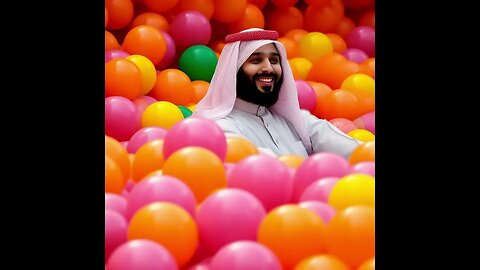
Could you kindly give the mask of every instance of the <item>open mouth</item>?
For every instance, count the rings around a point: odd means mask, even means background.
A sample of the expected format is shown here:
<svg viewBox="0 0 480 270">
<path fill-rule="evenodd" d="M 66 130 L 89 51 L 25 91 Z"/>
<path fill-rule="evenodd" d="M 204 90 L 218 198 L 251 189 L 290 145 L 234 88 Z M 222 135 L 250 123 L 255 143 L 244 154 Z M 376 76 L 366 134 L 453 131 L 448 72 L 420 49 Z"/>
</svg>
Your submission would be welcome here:
<svg viewBox="0 0 480 270">
<path fill-rule="evenodd" d="M 258 89 L 262 92 L 272 92 L 275 79 L 274 76 L 256 76 L 255 81 L 256 84 Z"/>
</svg>

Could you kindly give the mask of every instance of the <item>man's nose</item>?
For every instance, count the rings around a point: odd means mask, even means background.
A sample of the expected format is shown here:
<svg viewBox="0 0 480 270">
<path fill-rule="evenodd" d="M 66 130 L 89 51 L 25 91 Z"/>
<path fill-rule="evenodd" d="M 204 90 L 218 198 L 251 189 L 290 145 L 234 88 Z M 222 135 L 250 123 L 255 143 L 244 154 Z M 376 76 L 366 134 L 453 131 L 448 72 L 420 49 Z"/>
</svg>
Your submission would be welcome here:
<svg viewBox="0 0 480 270">
<path fill-rule="evenodd" d="M 266 72 L 273 72 L 273 68 L 272 65 L 269 60 L 265 60 L 264 62 L 263 60 L 261 71 Z"/>
</svg>

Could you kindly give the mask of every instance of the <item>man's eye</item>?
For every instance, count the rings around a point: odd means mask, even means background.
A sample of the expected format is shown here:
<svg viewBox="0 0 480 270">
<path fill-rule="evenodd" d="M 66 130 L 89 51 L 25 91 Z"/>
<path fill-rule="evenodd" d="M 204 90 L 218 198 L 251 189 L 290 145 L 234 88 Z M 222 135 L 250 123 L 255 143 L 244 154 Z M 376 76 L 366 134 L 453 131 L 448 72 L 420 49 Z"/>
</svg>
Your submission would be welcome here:
<svg viewBox="0 0 480 270">
<path fill-rule="evenodd" d="M 260 63 L 262 61 L 256 58 L 253 59 L 251 59 L 250 62 L 254 64 Z"/>
<path fill-rule="evenodd" d="M 279 59 L 275 58 L 274 59 L 270 59 L 270 63 L 274 64 L 278 64 L 279 63 Z"/>
</svg>

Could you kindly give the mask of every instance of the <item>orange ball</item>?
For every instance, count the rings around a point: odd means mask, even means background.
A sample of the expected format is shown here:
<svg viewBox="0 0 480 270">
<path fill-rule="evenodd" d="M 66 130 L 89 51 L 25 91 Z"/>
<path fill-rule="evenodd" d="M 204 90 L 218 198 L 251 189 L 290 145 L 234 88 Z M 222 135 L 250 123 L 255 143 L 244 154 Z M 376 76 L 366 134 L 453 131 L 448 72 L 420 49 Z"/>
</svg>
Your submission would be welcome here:
<svg viewBox="0 0 480 270">
<path fill-rule="evenodd" d="M 132 164 L 132 180 L 137 183 L 150 173 L 157 170 L 162 169 L 164 163 L 163 148 L 163 139 L 158 139 L 146 143 L 139 148 L 135 154 Z"/>
<path fill-rule="evenodd" d="M 142 88 L 143 81 L 141 73 L 138 67 L 131 61 L 127 59 L 123 58 L 116 58 L 105 63 L 105 97 L 116 96 L 121 96 L 126 98 L 132 100 L 140 95 Z"/>
<path fill-rule="evenodd" d="M 108 11 L 106 7 L 105 8 L 105 23 L 104 27 L 106 28 L 106 27 L 108 23 Z"/>
<path fill-rule="evenodd" d="M 227 146 L 227 152 L 225 162 L 236 163 L 241 160 L 249 156 L 259 154 L 259 151 L 255 145 L 249 141 L 243 138 L 231 136 L 226 138 Z"/>
<path fill-rule="evenodd" d="M 180 1 L 177 6 L 178 8 L 178 13 L 184 11 L 193 10 L 197 11 L 201 13 L 209 20 L 212 18 L 214 11 L 215 6 L 214 5 L 214 1 L 212 0 L 180 0 Z"/>
<path fill-rule="evenodd" d="M 332 32 L 333 32 L 337 34 L 343 38 L 345 40 L 350 33 L 356 26 L 353 20 L 348 17 L 343 17 Z"/>
<path fill-rule="evenodd" d="M 265 6 L 268 0 L 248 0 L 248 4 L 249 3 L 256 5 L 258 8 L 263 9 Z"/>
<path fill-rule="evenodd" d="M 303 28 L 304 22 L 304 17 L 302 13 L 297 7 L 291 6 L 291 7 L 279 9 L 274 9 L 267 17 L 266 24 L 268 29 L 274 30 L 278 32 L 279 36 L 283 36 L 289 31 L 294 29 Z"/>
<path fill-rule="evenodd" d="M 326 254 L 316 255 L 303 260 L 293 270 L 316 270 L 320 269 L 337 270 L 351 270 L 351 268 L 346 264 L 338 258 L 334 256 Z"/>
<path fill-rule="evenodd" d="M 120 194 L 123 190 L 125 183 L 124 178 L 122 172 L 120 168 L 114 160 L 107 155 L 105 155 L 105 193 L 113 193 Z"/>
<path fill-rule="evenodd" d="M 131 23 L 129 28 L 132 29 L 138 26 L 143 25 L 149 25 L 154 27 L 159 30 L 167 32 L 169 29 L 169 23 L 165 17 L 160 14 L 153 12 L 144 12 L 139 14 L 135 17 Z"/>
<path fill-rule="evenodd" d="M 366 206 L 351 206 L 341 211 L 337 212 L 335 216 L 331 219 L 327 226 L 327 235 L 326 239 L 327 245 L 327 253 L 339 258 L 353 269 L 357 269 L 365 260 L 372 258 L 375 254 L 375 212 L 374 208 Z"/>
<path fill-rule="evenodd" d="M 338 89 L 346 78 L 352 74 L 359 72 L 359 66 L 357 63 L 349 61 L 342 55 L 336 52 L 332 52 L 325 55 L 319 58 L 313 65 L 307 77 L 307 80 L 315 81 L 325 83 L 333 89 Z"/>
<path fill-rule="evenodd" d="M 161 13 L 166 12 L 171 10 L 178 4 L 179 0 L 143 0 L 143 4 L 150 10 L 154 12 Z"/>
<path fill-rule="evenodd" d="M 297 44 L 299 44 L 301 40 L 308 32 L 305 30 L 301 28 L 290 29 L 287 33 L 285 33 L 284 37 L 292 40 Z"/>
<path fill-rule="evenodd" d="M 105 0 L 105 6 L 107 10 L 108 14 L 108 22 L 106 28 L 109 29 L 113 29 L 117 30 L 125 27 L 129 24 L 132 19 L 134 15 L 134 8 L 133 4 L 131 0 Z"/>
<path fill-rule="evenodd" d="M 239 32 L 246 29 L 251 28 L 264 28 L 265 24 L 265 19 L 263 14 L 261 10 L 255 5 L 251 4 L 247 4 L 243 15 L 240 19 L 229 24 L 229 29 L 231 33 Z"/>
<path fill-rule="evenodd" d="M 166 42 L 162 34 L 158 29 L 153 26 L 149 25 L 140 25 L 131 29 L 126 35 L 122 44 L 123 49 L 130 54 L 139 54 L 144 56 L 150 59 L 154 65 L 158 64 L 164 56 L 166 51 Z"/>
<path fill-rule="evenodd" d="M 207 196 L 219 189 L 226 187 L 226 172 L 222 160 L 210 150 L 200 147 L 191 146 L 182 148 L 176 151 L 169 156 L 163 165 L 163 171 L 164 175 L 170 175 L 176 177 L 188 185 L 194 194 L 198 203 L 202 202 Z"/>
<path fill-rule="evenodd" d="M 111 33 L 109 31 L 105 30 L 105 51 L 112 50 L 116 50 L 120 49 L 120 45 L 117 40 L 115 36 Z"/>
<path fill-rule="evenodd" d="M 194 88 L 190 79 L 187 74 L 182 71 L 178 69 L 165 69 L 157 74 L 157 78 L 154 86 L 150 92 L 149 95 L 160 101 L 167 101 L 172 103 L 176 105 L 181 105 L 185 106 L 189 104 L 193 100 L 194 94 Z"/>
<path fill-rule="evenodd" d="M 231 23 L 236 21 L 240 19 L 244 14 L 245 9 L 247 5 L 247 0 L 226 1 L 224 0 L 214 0 L 214 9 L 213 18 L 219 22 L 226 23 Z"/>
<path fill-rule="evenodd" d="M 321 8 L 318 8 L 314 6 L 308 6 L 305 12 L 305 17 L 304 15 L 305 22 L 304 26 L 307 31 L 316 31 L 324 33 L 333 32 L 341 20 L 344 16 L 344 8 L 341 0 L 331 0 L 330 5 L 325 6 Z"/>
<path fill-rule="evenodd" d="M 317 254 L 325 252 L 326 248 L 326 244 L 325 240 L 326 226 L 320 217 L 312 211 L 292 204 L 286 204 L 273 209 L 264 218 L 259 227 L 257 235 L 257 240 L 274 252 L 282 264 L 284 269 L 291 269 L 304 259 Z"/>
<path fill-rule="evenodd" d="M 336 118 L 345 118 L 353 121 L 355 119 L 362 115 L 358 113 L 357 106 L 358 100 L 353 93 L 346 90 L 340 89 L 336 89 L 325 96 L 315 108 L 314 114 L 322 118 L 329 120 Z"/>
<path fill-rule="evenodd" d="M 363 263 L 361 265 L 357 270 L 375 270 L 375 257 L 371 258 L 367 260 Z"/>
<path fill-rule="evenodd" d="M 373 57 L 374 58 L 369 58 L 364 61 L 360 64 L 361 68 L 362 66 L 366 72 L 365 74 L 372 76 L 375 74 L 375 58 Z"/>
<path fill-rule="evenodd" d="M 288 60 L 300 56 L 299 48 L 299 44 L 294 42 L 292 39 L 284 37 L 279 37 L 278 40 L 280 42 L 283 44 L 286 50 Z"/>
<path fill-rule="evenodd" d="M 127 236 L 128 240 L 141 239 L 148 239 L 157 242 L 167 249 L 175 259 L 178 266 L 183 266 L 192 258 L 198 245 L 198 229 L 194 220 L 188 212 L 176 204 L 167 202 L 155 202 L 146 205 L 138 210 L 133 216 L 128 226 Z"/>
<path fill-rule="evenodd" d="M 126 183 L 130 176 L 130 163 L 127 150 L 124 148 L 122 144 L 115 139 L 109 136 L 105 136 L 105 154 L 114 160 L 122 171 L 124 182 L 125 180 Z"/>
<path fill-rule="evenodd" d="M 375 141 L 373 140 L 374 141 L 369 141 L 362 144 L 356 147 L 351 154 L 349 158 L 349 164 L 353 165 L 360 162 L 369 161 L 375 161 Z"/>
<path fill-rule="evenodd" d="M 208 90 L 209 86 L 209 82 L 208 82 L 201 80 L 196 80 L 191 82 L 194 89 L 194 92 L 193 99 L 190 101 L 197 104 L 206 94 Z"/>
<path fill-rule="evenodd" d="M 337 53 L 340 53 L 347 49 L 347 45 L 345 41 L 340 35 L 333 33 L 326 33 L 327 37 L 329 38 L 331 42 L 333 47 L 333 51 Z"/>
<path fill-rule="evenodd" d="M 308 84 L 314 89 L 316 96 L 317 100 L 317 104 L 319 104 L 324 97 L 328 94 L 333 91 L 331 87 L 330 87 L 326 84 L 313 81 L 307 81 Z"/>
<path fill-rule="evenodd" d="M 297 169 L 303 162 L 305 158 L 304 157 L 292 154 L 290 155 L 283 155 L 278 157 L 278 160 L 282 162 L 282 163 L 290 168 Z"/>
</svg>

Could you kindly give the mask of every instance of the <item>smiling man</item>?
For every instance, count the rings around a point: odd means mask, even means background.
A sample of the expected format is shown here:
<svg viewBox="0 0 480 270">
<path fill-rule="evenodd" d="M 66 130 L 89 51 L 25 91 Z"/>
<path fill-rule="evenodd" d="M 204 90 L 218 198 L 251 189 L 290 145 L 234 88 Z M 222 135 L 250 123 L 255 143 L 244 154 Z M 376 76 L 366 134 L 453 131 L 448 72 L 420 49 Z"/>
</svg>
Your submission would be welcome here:
<svg viewBox="0 0 480 270">
<path fill-rule="evenodd" d="M 351 152 L 361 143 L 345 134 L 328 121 L 316 117 L 306 110 L 300 109 L 296 87 L 284 46 L 277 39 L 279 34 L 275 31 L 252 28 L 237 33 L 228 35 L 225 39 L 226 44 L 221 53 L 207 93 L 203 99 L 197 104 L 192 116 L 210 119 L 222 128 L 226 135 L 232 135 L 244 137 L 253 143 L 263 152 L 276 156 L 293 154 L 305 157 L 318 152 L 332 152 L 348 158 Z"/>
</svg>

